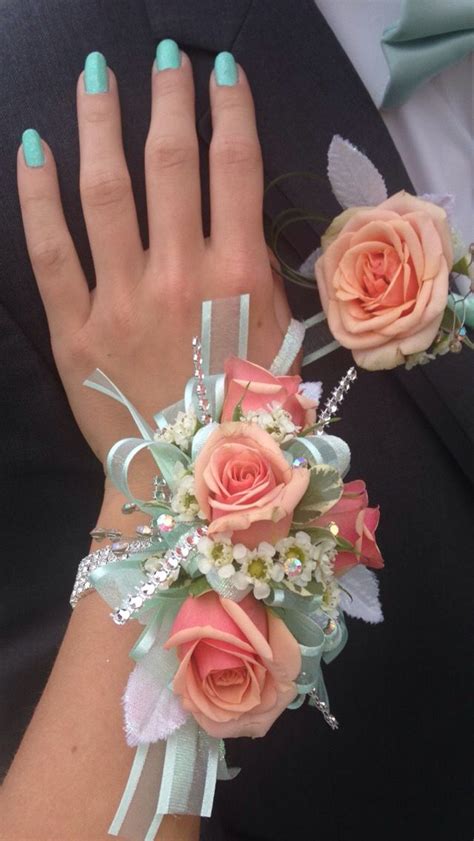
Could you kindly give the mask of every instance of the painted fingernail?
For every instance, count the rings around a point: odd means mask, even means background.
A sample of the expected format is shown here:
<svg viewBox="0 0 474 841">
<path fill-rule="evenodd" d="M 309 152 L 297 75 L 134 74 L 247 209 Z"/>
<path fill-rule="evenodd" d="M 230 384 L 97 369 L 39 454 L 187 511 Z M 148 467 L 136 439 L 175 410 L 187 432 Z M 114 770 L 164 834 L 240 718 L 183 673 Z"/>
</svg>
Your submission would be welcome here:
<svg viewBox="0 0 474 841">
<path fill-rule="evenodd" d="M 108 92 L 108 76 L 106 59 L 102 53 L 98 52 L 92 52 L 86 57 L 84 69 L 84 84 L 85 92 L 91 94 Z"/>
<path fill-rule="evenodd" d="M 156 57 L 155 61 L 157 70 L 161 71 L 168 69 L 178 69 L 181 64 L 181 56 L 179 48 L 176 42 L 171 39 L 164 39 L 157 45 L 156 52 Z"/>
<path fill-rule="evenodd" d="M 214 65 L 215 76 L 217 84 L 221 86 L 234 86 L 238 80 L 238 69 L 233 55 L 229 52 L 221 52 L 216 57 Z"/>
<path fill-rule="evenodd" d="M 44 165 L 45 159 L 40 136 L 35 129 L 30 128 L 24 131 L 22 135 L 22 145 L 24 158 L 25 162 L 28 167 L 40 167 Z"/>
</svg>

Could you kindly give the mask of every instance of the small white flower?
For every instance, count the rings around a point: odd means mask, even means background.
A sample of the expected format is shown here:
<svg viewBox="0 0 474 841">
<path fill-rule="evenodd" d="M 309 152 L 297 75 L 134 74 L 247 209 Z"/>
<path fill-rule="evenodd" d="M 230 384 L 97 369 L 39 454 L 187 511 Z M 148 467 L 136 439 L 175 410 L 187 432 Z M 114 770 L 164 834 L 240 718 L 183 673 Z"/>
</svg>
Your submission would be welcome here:
<svg viewBox="0 0 474 841">
<path fill-rule="evenodd" d="M 297 435 L 301 428 L 294 424 L 290 414 L 276 403 L 272 403 L 267 409 L 250 410 L 241 418 L 245 422 L 255 423 L 269 434 L 280 444 L 290 440 Z"/>
<path fill-rule="evenodd" d="M 179 411 L 173 424 L 171 424 L 163 429 L 154 433 L 154 440 L 174 444 L 184 451 L 188 453 L 193 438 L 197 430 L 198 423 L 198 419 L 193 411 L 187 412 Z"/>
<path fill-rule="evenodd" d="M 299 530 L 295 535 L 280 540 L 275 547 L 278 554 L 278 560 L 284 571 L 284 584 L 296 593 L 295 585 L 307 593 L 306 586 L 313 578 L 324 587 L 328 581 L 333 579 L 333 568 L 332 563 L 335 553 L 335 541 L 331 539 L 325 539 L 313 544 L 308 533 Z"/>
<path fill-rule="evenodd" d="M 205 519 L 204 513 L 200 510 L 198 502 L 195 495 L 195 482 L 193 474 L 188 471 L 181 464 L 179 468 L 175 465 L 175 474 L 178 479 L 178 485 L 176 490 L 171 499 L 171 509 L 177 515 L 176 519 L 181 522 L 190 522 L 197 518 Z"/>
<path fill-rule="evenodd" d="M 240 564 L 240 570 L 233 575 L 231 582 L 237 589 L 245 589 L 248 585 L 252 585 L 255 598 L 260 600 L 268 597 L 271 592 L 270 582 L 275 581 L 281 581 L 284 575 L 284 571 L 280 564 L 273 562 L 276 551 L 275 547 L 266 542 L 261 542 L 256 549 L 250 550 L 238 543 L 234 548 L 234 559 Z"/>
<path fill-rule="evenodd" d="M 201 573 L 205 575 L 214 568 L 221 579 L 230 579 L 235 573 L 235 568 L 233 564 L 233 549 L 229 536 L 220 536 L 218 540 L 214 540 L 208 537 L 202 537 L 198 544 L 198 567 Z"/>
</svg>

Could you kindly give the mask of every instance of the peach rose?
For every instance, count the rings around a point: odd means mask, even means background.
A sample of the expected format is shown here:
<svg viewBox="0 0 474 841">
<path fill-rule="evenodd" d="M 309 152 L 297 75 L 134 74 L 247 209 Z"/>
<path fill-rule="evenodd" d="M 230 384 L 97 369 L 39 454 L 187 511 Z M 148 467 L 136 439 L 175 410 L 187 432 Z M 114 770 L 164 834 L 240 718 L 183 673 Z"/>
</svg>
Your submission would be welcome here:
<svg viewBox="0 0 474 841">
<path fill-rule="evenodd" d="M 288 535 L 294 510 L 309 485 L 309 471 L 306 467 L 291 468 L 278 445 L 269 434 L 253 423 L 233 422 L 221 424 L 209 437 L 195 461 L 195 496 L 206 519 L 210 521 L 209 534 L 232 532 L 234 543 L 242 542 L 249 548 L 254 548 L 262 541 L 273 543 Z"/>
<path fill-rule="evenodd" d="M 335 505 L 315 521 L 314 525 L 325 527 L 334 521 L 339 528 L 339 534 L 354 545 L 358 553 L 348 552 L 339 552 L 336 557 L 334 567 L 336 574 L 340 575 L 358 563 L 362 563 L 369 567 L 381 568 L 385 565 L 375 538 L 375 533 L 379 520 L 379 508 L 369 508 L 365 482 L 361 480 L 355 480 L 344 485 L 343 495 Z"/>
<path fill-rule="evenodd" d="M 438 206 L 401 191 L 375 207 L 350 208 L 335 219 L 322 239 L 323 254 L 316 262 L 315 271 L 322 304 L 331 332 L 341 345 L 352 350 L 355 362 L 360 366 L 371 370 L 388 369 L 404 363 L 407 356 L 428 349 L 435 338 L 447 303 L 449 273 L 452 266 L 453 255 L 450 231 L 445 211 Z"/>
<path fill-rule="evenodd" d="M 181 697 L 183 706 L 209 735 L 219 738 L 264 736 L 276 719 L 298 694 L 294 682 L 301 668 L 301 656 L 298 644 L 283 622 L 250 595 L 238 604 L 230 600 L 219 597 L 215 592 L 209 592 L 197 598 L 188 598 L 179 610 L 164 649 L 176 648 L 180 665 L 173 681 L 173 691 Z"/>
<path fill-rule="evenodd" d="M 243 413 L 260 409 L 268 410 L 269 404 L 275 403 L 290 414 L 295 425 L 303 428 L 314 425 L 316 418 L 317 401 L 297 392 L 302 382 L 301 376 L 275 376 L 260 366 L 235 357 L 231 357 L 225 361 L 226 387 L 226 394 L 223 407 L 222 421 L 231 421 L 235 407 L 242 400 L 241 406 Z"/>
</svg>

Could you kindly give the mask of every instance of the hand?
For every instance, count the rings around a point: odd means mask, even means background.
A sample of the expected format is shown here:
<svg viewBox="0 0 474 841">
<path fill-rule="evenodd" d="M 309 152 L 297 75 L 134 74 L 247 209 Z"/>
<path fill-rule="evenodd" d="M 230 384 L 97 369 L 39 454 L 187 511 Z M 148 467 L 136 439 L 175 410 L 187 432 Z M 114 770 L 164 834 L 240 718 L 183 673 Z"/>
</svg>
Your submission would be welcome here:
<svg viewBox="0 0 474 841">
<path fill-rule="evenodd" d="M 205 240 L 202 229 L 198 145 L 195 124 L 192 68 L 188 57 L 181 51 L 179 68 L 152 71 L 152 116 L 145 152 L 149 250 L 143 251 L 130 179 L 122 145 L 118 89 L 114 73 L 106 68 L 108 92 L 85 93 L 83 72 L 76 85 L 80 148 L 80 195 L 96 273 L 96 287 L 90 292 L 63 214 L 54 159 L 50 147 L 43 141 L 45 162 L 42 166 L 28 167 L 21 146 L 18 152 L 18 188 L 28 251 L 48 321 L 54 358 L 77 423 L 97 457 L 104 463 L 109 448 L 117 439 L 137 432 L 124 407 L 82 385 L 85 378 L 96 367 L 101 367 L 150 422 L 153 413 L 180 398 L 187 378 L 192 374 L 191 338 L 200 331 L 201 300 L 251 293 L 249 359 L 268 367 L 278 350 L 291 317 L 281 282 L 273 276 L 262 228 L 263 171 L 251 92 L 241 67 L 235 85 L 222 85 L 213 71 L 210 82 L 213 129 L 210 156 L 211 236 Z"/>
</svg>

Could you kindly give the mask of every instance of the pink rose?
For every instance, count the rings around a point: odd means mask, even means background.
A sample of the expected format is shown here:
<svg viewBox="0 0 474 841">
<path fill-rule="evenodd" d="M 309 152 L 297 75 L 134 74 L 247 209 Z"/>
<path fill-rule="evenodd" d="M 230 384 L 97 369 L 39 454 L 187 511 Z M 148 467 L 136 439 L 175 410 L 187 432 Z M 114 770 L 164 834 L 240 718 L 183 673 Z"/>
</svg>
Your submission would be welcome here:
<svg viewBox="0 0 474 841">
<path fill-rule="evenodd" d="M 262 367 L 236 357 L 231 357 L 225 361 L 226 387 L 226 393 L 222 415 L 222 421 L 232 421 L 235 406 L 242 400 L 241 406 L 243 413 L 260 409 L 268 410 L 269 404 L 275 403 L 290 414 L 295 425 L 303 428 L 314 425 L 316 418 L 317 401 L 297 392 L 302 382 L 301 376 L 274 376 Z"/>
<path fill-rule="evenodd" d="M 352 543 L 359 554 L 355 554 L 351 552 L 338 552 L 334 566 L 336 574 L 340 575 L 356 564 L 362 563 L 369 567 L 381 568 L 385 565 L 375 539 L 375 533 L 379 520 L 379 508 L 369 508 L 365 482 L 361 480 L 356 480 L 345 484 L 343 494 L 339 501 L 323 515 L 316 520 L 313 525 L 325 527 L 331 522 L 335 522 L 339 528 L 339 535 Z"/>
<path fill-rule="evenodd" d="M 436 337 L 447 302 L 449 274 L 453 259 L 450 231 L 445 211 L 438 206 L 401 191 L 374 208 L 350 208 L 335 219 L 322 239 L 323 254 L 316 263 L 315 270 L 322 304 L 332 334 L 343 346 L 352 350 L 355 362 L 362 367 L 372 370 L 389 369 L 405 362 L 406 356 L 428 349 Z"/>
<path fill-rule="evenodd" d="M 221 424 L 209 437 L 195 461 L 195 494 L 201 510 L 210 523 L 209 534 L 233 532 L 233 543 L 242 542 L 249 548 L 254 548 L 262 541 L 273 543 L 288 535 L 294 510 L 309 485 L 309 472 L 306 467 L 291 468 L 278 445 L 269 434 L 253 423 L 234 422 Z"/>
<path fill-rule="evenodd" d="M 240 604 L 220 597 L 214 592 L 209 592 L 197 598 L 188 598 L 179 610 L 164 649 L 176 648 L 180 664 L 172 684 L 174 692 L 181 696 L 183 707 L 192 714 L 200 726 L 211 736 L 219 738 L 264 736 L 276 719 L 296 696 L 297 692 L 294 682 L 301 668 L 301 657 L 298 644 L 283 622 L 249 594 Z"/>
</svg>

